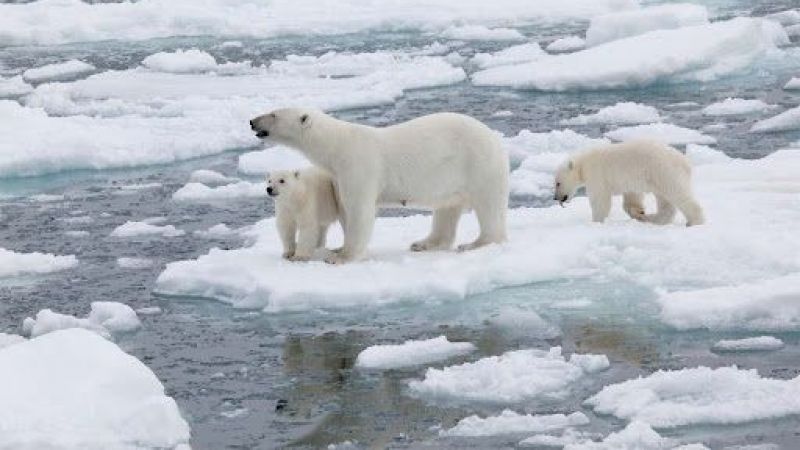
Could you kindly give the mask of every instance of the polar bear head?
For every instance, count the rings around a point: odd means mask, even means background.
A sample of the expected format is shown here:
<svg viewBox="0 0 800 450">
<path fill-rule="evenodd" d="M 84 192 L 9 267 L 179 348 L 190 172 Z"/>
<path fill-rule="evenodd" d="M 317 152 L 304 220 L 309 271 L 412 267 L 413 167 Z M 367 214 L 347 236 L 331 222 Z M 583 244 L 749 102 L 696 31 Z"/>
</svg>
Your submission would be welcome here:
<svg viewBox="0 0 800 450">
<path fill-rule="evenodd" d="M 576 192 L 583 184 L 582 178 L 576 163 L 572 158 L 560 165 L 556 173 L 555 179 L 554 200 L 562 204 L 569 201 L 574 196 Z"/>
<path fill-rule="evenodd" d="M 278 109 L 250 120 L 250 127 L 254 131 L 256 136 L 263 139 L 269 139 L 279 143 L 293 147 L 303 147 L 314 124 L 326 116 L 321 112 L 313 109 L 297 108 L 284 108 Z"/>
<path fill-rule="evenodd" d="M 274 171 L 269 173 L 266 180 L 267 184 L 266 190 L 269 196 L 275 198 L 280 196 L 283 197 L 288 197 L 296 193 L 302 189 L 299 171 L 284 170 L 280 171 Z"/>
</svg>

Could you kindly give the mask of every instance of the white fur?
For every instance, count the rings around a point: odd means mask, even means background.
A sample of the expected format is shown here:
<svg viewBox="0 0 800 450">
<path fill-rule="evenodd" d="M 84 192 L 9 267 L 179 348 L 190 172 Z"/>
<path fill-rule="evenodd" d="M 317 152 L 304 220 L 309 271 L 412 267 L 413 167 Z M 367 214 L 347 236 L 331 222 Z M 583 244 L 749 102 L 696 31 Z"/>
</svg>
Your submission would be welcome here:
<svg viewBox="0 0 800 450">
<path fill-rule="evenodd" d="M 571 199 L 578 187 L 585 186 L 591 204 L 593 220 L 602 223 L 609 214 L 613 195 L 624 195 L 623 208 L 633 219 L 660 224 L 672 222 L 677 207 L 687 219 L 687 227 L 704 223 L 703 211 L 692 193 L 691 168 L 688 158 L 676 149 L 653 140 L 632 140 L 627 142 L 596 147 L 583 152 L 564 163 L 559 169 L 556 175 L 555 199 L 563 203 Z M 654 214 L 646 215 L 642 200 L 645 193 L 655 193 L 659 210 Z"/>
<path fill-rule="evenodd" d="M 506 214 L 508 203 L 508 157 L 495 133 L 479 121 L 464 115 L 449 113 L 434 114 L 384 128 L 378 128 L 345 122 L 314 110 L 296 109 L 281 109 L 254 119 L 250 125 L 258 135 L 298 149 L 314 163 L 333 174 L 344 216 L 344 247 L 329 262 L 343 262 L 361 257 L 367 249 L 379 204 L 400 204 L 433 209 L 433 225 L 429 236 L 411 245 L 414 251 L 447 249 L 452 247 L 459 218 L 465 210 L 474 209 L 481 227 L 480 235 L 474 242 L 458 247 L 462 251 L 506 239 Z"/>
<path fill-rule="evenodd" d="M 324 247 L 329 226 L 340 218 L 340 213 L 332 179 L 328 173 L 316 168 L 310 168 L 300 171 L 276 171 L 269 174 L 267 178 L 268 191 L 275 201 L 276 223 L 284 248 L 283 257 L 293 261 L 308 261 L 316 248 Z"/>
</svg>

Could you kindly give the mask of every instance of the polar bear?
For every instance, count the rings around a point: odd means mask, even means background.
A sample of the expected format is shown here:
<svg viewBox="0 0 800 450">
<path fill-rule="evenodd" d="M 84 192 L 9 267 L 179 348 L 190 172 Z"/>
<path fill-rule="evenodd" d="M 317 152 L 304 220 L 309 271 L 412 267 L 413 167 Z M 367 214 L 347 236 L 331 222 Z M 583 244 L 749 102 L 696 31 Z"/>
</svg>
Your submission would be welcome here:
<svg viewBox="0 0 800 450">
<path fill-rule="evenodd" d="M 704 223 L 703 211 L 693 195 L 691 177 L 691 168 L 688 158 L 676 149 L 656 141 L 641 139 L 626 142 L 595 147 L 571 157 L 559 167 L 555 179 L 555 200 L 562 204 L 569 201 L 579 187 L 585 186 L 592 210 L 594 222 L 603 222 L 609 214 L 613 195 L 623 194 L 623 209 L 634 219 L 663 225 L 672 221 L 677 207 L 687 219 L 687 227 Z M 656 195 L 658 211 L 654 214 L 646 214 L 643 205 L 643 193 L 652 193 Z"/>
<path fill-rule="evenodd" d="M 322 170 L 313 167 L 299 171 L 275 171 L 267 174 L 267 194 L 275 200 L 276 224 L 283 246 L 283 257 L 292 261 L 308 261 L 316 248 L 324 247 L 329 226 L 340 219 L 340 212 L 331 176 Z"/>
<path fill-rule="evenodd" d="M 379 128 L 342 121 L 314 109 L 285 108 L 257 117 L 249 122 L 257 137 L 270 139 L 299 150 L 315 164 L 333 175 L 343 214 L 344 246 L 326 261 L 332 263 L 342 263 L 362 257 L 369 242 L 379 204 L 396 204 L 433 209 L 432 229 L 427 237 L 410 245 L 413 251 L 445 250 L 452 247 L 461 213 L 469 209 L 474 209 L 480 226 L 480 234 L 474 242 L 460 246 L 458 250 L 467 250 L 506 240 L 506 215 L 508 204 L 508 157 L 495 133 L 482 123 L 468 116 L 452 113 L 433 114 L 388 127 Z"/>
</svg>

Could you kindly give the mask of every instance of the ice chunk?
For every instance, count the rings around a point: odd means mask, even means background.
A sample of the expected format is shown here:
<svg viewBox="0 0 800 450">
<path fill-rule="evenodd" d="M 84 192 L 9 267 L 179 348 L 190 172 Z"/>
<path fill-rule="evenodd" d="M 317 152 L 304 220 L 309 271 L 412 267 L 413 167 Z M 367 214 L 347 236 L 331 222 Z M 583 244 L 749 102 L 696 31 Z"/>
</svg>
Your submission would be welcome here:
<svg viewBox="0 0 800 450">
<path fill-rule="evenodd" d="M 81 328 L 93 331 L 108 339 L 112 333 L 133 331 L 141 326 L 135 311 L 127 305 L 116 302 L 92 302 L 90 314 L 85 318 L 78 318 L 74 316 L 54 312 L 48 308 L 38 312 L 35 319 L 28 317 L 23 321 L 23 331 L 31 337 L 39 336 L 57 330 L 72 328 Z"/>
<path fill-rule="evenodd" d="M 200 183 L 191 182 L 182 187 L 172 195 L 172 199 L 176 201 L 210 202 L 241 198 L 257 198 L 266 196 L 266 185 L 263 183 L 256 183 L 245 181 L 238 182 L 216 187 L 210 187 Z"/>
<path fill-rule="evenodd" d="M 0 98 L 9 97 L 14 97 L 24 95 L 32 91 L 34 88 L 23 80 L 22 76 L 19 75 L 8 78 L 0 77 Z"/>
<path fill-rule="evenodd" d="M 568 359 L 562 356 L 560 347 L 552 347 L 550 351 L 534 350 L 521 350 L 508 352 L 502 355 L 484 358 L 475 362 L 446 367 L 442 369 L 428 368 L 422 380 L 413 380 L 408 384 L 414 395 L 447 400 L 472 401 L 498 403 L 515 403 L 539 397 L 561 398 L 565 394 L 571 384 L 589 374 L 608 367 L 608 359 L 603 355 L 579 355 L 587 359 L 576 358 L 577 354 Z M 590 358 L 594 362 L 585 364 Z"/>
<path fill-rule="evenodd" d="M 1 350 L 12 345 L 18 344 L 27 340 L 22 336 L 14 334 L 0 333 L 0 350 Z"/>
<path fill-rule="evenodd" d="M 163 310 L 159 307 L 155 306 L 151 307 L 146 307 L 140 308 L 136 310 L 136 313 L 140 315 L 154 315 L 161 314 Z"/>
<path fill-rule="evenodd" d="M 644 124 L 658 122 L 662 120 L 657 109 L 651 106 L 641 104 L 633 102 L 621 102 L 614 105 L 605 107 L 593 114 L 581 115 L 568 119 L 562 121 L 561 124 L 566 125 L 612 124 Z"/>
<path fill-rule="evenodd" d="M 303 169 L 311 165 L 307 158 L 297 151 L 284 146 L 276 146 L 265 150 L 246 153 L 239 156 L 238 163 L 238 171 L 250 175 L 259 175 L 263 176 L 271 171 Z"/>
<path fill-rule="evenodd" d="M 64 232 L 65 235 L 69 237 L 78 238 L 88 237 L 91 234 L 87 231 L 83 230 L 69 230 Z"/>
<path fill-rule="evenodd" d="M 477 53 L 470 61 L 479 68 L 486 68 L 535 61 L 547 55 L 535 41 L 530 43 L 522 44 L 509 47 L 494 53 Z"/>
<path fill-rule="evenodd" d="M 706 107 L 702 110 L 703 114 L 717 116 L 747 114 L 762 112 L 776 107 L 774 105 L 770 105 L 758 99 L 753 99 L 731 98 L 729 97 L 720 102 L 714 103 Z"/>
<path fill-rule="evenodd" d="M 0 405 L 0 422 L 4 425 L 0 437 L 0 448 L 62 448 L 66 449 L 135 448 L 174 448 L 182 444 L 189 445 L 190 428 L 181 416 L 175 401 L 166 395 L 163 386 L 153 373 L 137 359 L 125 353 L 114 344 L 86 330 L 72 329 L 50 333 L 4 349 L 0 353 Z"/>
<path fill-rule="evenodd" d="M 60 256 L 56 255 L 36 252 L 32 253 L 18 253 L 11 250 L 0 248 L 0 278 L 5 278 L 31 274 L 45 274 L 65 270 L 74 267 L 78 264 L 77 258 L 73 255 Z"/>
<path fill-rule="evenodd" d="M 657 450 L 676 449 L 678 445 L 671 440 L 663 437 L 655 431 L 646 423 L 639 421 L 632 421 L 623 429 L 617 432 L 610 434 L 601 441 L 597 442 L 593 441 L 587 441 L 571 443 L 565 445 L 564 450 Z"/>
<path fill-rule="evenodd" d="M 714 164 L 729 162 L 733 159 L 723 152 L 708 146 L 695 144 L 688 144 L 685 149 L 685 153 L 693 165 Z"/>
<path fill-rule="evenodd" d="M 476 415 L 470 416 L 460 420 L 455 426 L 449 429 L 440 431 L 440 436 L 463 436 L 467 437 L 488 436 L 507 434 L 548 432 L 565 428 L 589 424 L 590 422 L 587 416 L 579 411 L 568 415 L 562 414 L 540 415 L 522 414 L 506 409 L 500 415 L 483 418 Z"/>
<path fill-rule="evenodd" d="M 800 129 L 800 107 L 795 107 L 773 117 L 759 121 L 752 126 L 750 130 L 752 132 L 774 132 L 796 130 Z"/>
<path fill-rule="evenodd" d="M 708 24 L 708 12 L 706 7 L 700 5 L 684 3 L 661 5 L 626 11 L 616 12 L 593 17 L 586 35 L 586 45 L 592 47 L 603 43 L 641 34 L 654 30 L 677 29 L 684 27 Z"/>
<path fill-rule="evenodd" d="M 492 314 L 487 320 L 487 322 L 505 329 L 523 333 L 528 337 L 540 339 L 553 339 L 561 334 L 560 330 L 555 326 L 544 319 L 535 311 L 518 307 L 502 307 L 496 314 Z"/>
<path fill-rule="evenodd" d="M 492 29 L 479 25 L 468 25 L 464 26 L 457 26 L 449 27 L 440 34 L 445 38 L 459 40 L 474 40 L 497 41 L 512 41 L 525 40 L 525 36 L 515 29 L 505 28 L 496 28 Z"/>
<path fill-rule="evenodd" d="M 179 49 L 174 52 L 161 52 L 147 56 L 141 64 L 151 70 L 171 73 L 199 73 L 212 71 L 217 68 L 217 63 L 213 56 L 203 51 L 196 49 L 185 50 Z"/>
<path fill-rule="evenodd" d="M 578 50 L 585 48 L 586 44 L 585 40 L 577 36 L 567 36 L 569 37 L 560 38 L 554 41 L 547 45 L 546 49 L 547 51 L 556 53 L 559 52 L 568 52 Z"/>
<path fill-rule="evenodd" d="M 796 89 L 800 89 L 800 77 L 793 77 L 784 87 L 784 89 L 791 90 Z"/>
<path fill-rule="evenodd" d="M 56 81 L 69 79 L 92 72 L 96 70 L 94 66 L 82 61 L 73 59 L 65 62 L 45 65 L 40 67 L 29 69 L 23 72 L 22 76 L 25 81 L 38 83 L 48 81 Z"/>
<path fill-rule="evenodd" d="M 153 260 L 146 258 L 121 257 L 117 259 L 117 265 L 122 268 L 137 269 L 142 269 L 150 267 L 153 265 Z"/>
<path fill-rule="evenodd" d="M 721 340 L 715 343 L 712 348 L 716 351 L 753 351 L 774 350 L 782 348 L 784 344 L 783 341 L 772 336 L 760 336 L 755 337 L 731 340 Z"/>
<path fill-rule="evenodd" d="M 472 83 L 482 86 L 508 86 L 521 89 L 535 89 L 549 91 L 562 91 L 582 89 L 605 89 L 644 86 L 661 81 L 708 81 L 750 67 L 755 60 L 777 50 L 777 46 L 789 43 L 786 32 L 776 23 L 759 19 L 737 18 L 732 20 L 671 30 L 659 30 L 603 44 L 573 53 L 551 56 L 534 62 L 491 68 L 472 74 Z"/>
<path fill-rule="evenodd" d="M 238 181 L 239 179 L 228 177 L 218 172 L 211 170 L 196 170 L 190 174 L 189 182 L 200 183 L 207 185 L 223 185 Z"/>
<path fill-rule="evenodd" d="M 213 239 L 216 238 L 223 238 L 238 234 L 237 231 L 230 228 L 224 223 L 220 223 L 211 227 L 206 230 L 197 230 L 192 234 L 205 238 Z"/>
<path fill-rule="evenodd" d="M 152 224 L 145 222 L 128 221 L 114 229 L 111 234 L 112 237 L 123 237 L 121 238 L 132 237 L 159 235 L 163 237 L 175 237 L 185 235 L 185 231 L 178 229 L 172 225 L 167 225 L 161 226 Z"/>
<path fill-rule="evenodd" d="M 470 353 L 476 349 L 474 345 L 468 342 L 450 342 L 444 335 L 439 337 L 425 340 L 410 340 L 398 345 L 377 345 L 371 346 L 360 352 L 355 363 L 356 367 L 371 369 L 394 369 L 408 366 L 423 365 Z"/>
<path fill-rule="evenodd" d="M 619 128 L 605 133 L 605 137 L 617 141 L 624 141 L 643 138 L 652 139 L 673 145 L 700 144 L 715 144 L 716 140 L 714 137 L 702 134 L 701 132 L 688 128 L 666 123 L 650 124 Z"/>
<path fill-rule="evenodd" d="M 785 28 L 786 33 L 791 37 L 800 36 L 800 24 L 795 25 L 787 26 Z"/>
</svg>

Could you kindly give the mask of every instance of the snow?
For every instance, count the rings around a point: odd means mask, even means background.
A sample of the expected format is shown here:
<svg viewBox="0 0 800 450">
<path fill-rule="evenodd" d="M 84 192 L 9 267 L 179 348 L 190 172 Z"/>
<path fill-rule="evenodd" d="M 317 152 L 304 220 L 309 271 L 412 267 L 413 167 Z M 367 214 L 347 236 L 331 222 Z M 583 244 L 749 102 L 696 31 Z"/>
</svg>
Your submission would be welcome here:
<svg viewBox="0 0 800 450">
<path fill-rule="evenodd" d="M 153 265 L 153 260 L 146 258 L 125 257 L 117 258 L 117 265 L 122 268 L 137 269 L 142 269 L 150 267 Z"/>
<path fill-rule="evenodd" d="M 603 355 L 574 355 L 568 359 L 561 355 L 561 347 L 554 347 L 547 351 L 533 349 L 513 351 L 497 356 L 486 357 L 475 362 L 446 367 L 442 369 L 428 368 L 422 380 L 412 380 L 408 386 L 414 395 L 427 399 L 452 400 L 509 404 L 530 400 L 538 397 L 559 398 L 564 396 L 572 383 L 588 375 L 609 367 L 608 359 Z"/>
<path fill-rule="evenodd" d="M 794 78 L 790 79 L 784 87 L 784 89 L 789 90 L 800 89 L 800 77 L 792 77 Z"/>
<path fill-rule="evenodd" d="M 648 124 L 619 128 L 605 133 L 605 137 L 615 141 L 624 141 L 642 138 L 647 138 L 657 140 L 672 145 L 701 144 L 716 144 L 716 138 L 706 135 L 698 131 L 688 128 L 666 123 Z"/>
<path fill-rule="evenodd" d="M 796 130 L 800 129 L 800 107 L 795 107 L 773 117 L 759 121 L 752 126 L 750 132 L 774 132 Z"/>
<path fill-rule="evenodd" d="M 787 26 L 785 28 L 786 33 L 791 37 L 800 36 L 800 24 L 795 25 Z"/>
<path fill-rule="evenodd" d="M 728 97 L 725 100 L 709 105 L 702 110 L 703 114 L 715 116 L 736 115 L 756 113 L 765 111 L 775 107 L 775 105 L 770 105 L 758 99 L 752 99 L 732 98 Z"/>
<path fill-rule="evenodd" d="M 710 81 L 749 67 L 759 58 L 779 52 L 778 46 L 789 43 L 785 30 L 775 22 L 749 18 L 736 18 L 731 20 L 670 30 L 658 30 L 610 42 L 573 53 L 550 56 L 528 63 L 489 68 L 472 74 L 472 83 L 481 86 L 509 86 L 514 88 L 556 91 L 642 87 L 660 82 Z"/>
<path fill-rule="evenodd" d="M 34 88 L 23 80 L 22 76 L 18 75 L 8 78 L 0 77 L 0 98 L 14 97 L 24 95 L 30 93 Z"/>
<path fill-rule="evenodd" d="M 78 0 L 44 0 L 22 5 L 0 4 L 0 45 L 55 44 L 70 42 L 110 40 L 139 40 L 173 36 L 200 36 L 205 35 L 264 38 L 293 35 L 320 36 L 372 31 L 399 31 L 410 30 L 439 31 L 453 25 L 501 26 L 511 21 L 521 24 L 583 20 L 607 12 L 638 7 L 637 0 L 540 0 L 534 3 L 524 0 L 499 0 L 489 4 L 481 0 L 388 0 L 376 3 L 348 0 L 326 3 L 310 0 L 263 2 L 208 0 L 199 5 L 194 0 L 152 0 L 133 2 L 88 4 Z"/>
<path fill-rule="evenodd" d="M 232 229 L 225 224 L 221 223 L 208 228 L 207 230 L 198 230 L 193 233 L 194 235 L 209 239 L 223 238 L 239 234 L 237 231 Z"/>
<path fill-rule="evenodd" d="M 578 50 L 585 48 L 586 44 L 585 40 L 578 36 L 567 36 L 569 37 L 560 38 L 554 41 L 547 45 L 546 50 L 553 53 L 562 52 L 568 52 Z"/>
<path fill-rule="evenodd" d="M 449 27 L 441 33 L 441 37 L 449 39 L 460 40 L 502 41 L 514 41 L 525 40 L 525 36 L 515 29 L 505 28 L 498 28 L 490 29 L 484 26 L 478 25 L 468 25 L 466 26 L 457 26 Z"/>
<path fill-rule="evenodd" d="M 238 171 L 248 175 L 255 175 L 264 176 L 271 171 L 290 170 L 305 168 L 311 165 L 309 161 L 300 152 L 284 146 L 275 146 L 265 150 L 246 153 L 239 156 L 238 163 Z"/>
<path fill-rule="evenodd" d="M 684 3 L 676 3 L 674 4 L 660 5 L 627 11 L 615 12 L 594 17 L 591 22 L 586 34 L 586 46 L 593 47 L 607 42 L 643 34 L 652 30 L 675 29 L 685 27 L 709 24 L 707 8 L 700 5 Z"/>
<path fill-rule="evenodd" d="M 783 341 L 772 336 L 760 336 L 755 337 L 731 340 L 721 340 L 715 343 L 712 348 L 716 351 L 755 351 L 776 350 L 782 348 L 784 345 Z"/>
<path fill-rule="evenodd" d="M 218 172 L 211 170 L 202 170 L 196 170 L 190 174 L 189 181 L 195 183 L 200 183 L 208 185 L 224 185 L 237 181 L 239 179 L 228 177 Z"/>
<path fill-rule="evenodd" d="M 113 229 L 111 236 L 114 237 L 124 238 L 133 237 L 158 235 L 164 237 L 175 237 L 185 235 L 185 231 L 178 229 L 172 225 L 167 225 L 161 226 L 145 222 L 129 221 Z"/>
<path fill-rule="evenodd" d="M 74 59 L 60 63 L 50 64 L 43 66 L 30 69 L 23 72 L 22 77 L 26 82 L 32 82 L 37 83 L 70 79 L 82 75 L 92 72 L 96 70 L 94 66 L 82 61 Z"/>
<path fill-rule="evenodd" d="M 732 158 L 728 156 L 723 152 L 708 146 L 695 144 L 688 144 L 685 149 L 685 153 L 686 155 L 694 166 L 710 164 L 730 162 Z"/>
<path fill-rule="evenodd" d="M 500 415 L 483 418 L 476 415 L 470 416 L 460 420 L 455 426 L 449 429 L 440 431 L 440 436 L 462 436 L 467 437 L 492 436 L 506 434 L 549 432 L 575 426 L 586 425 L 590 422 L 587 416 L 580 412 L 576 412 L 568 415 L 562 414 L 541 415 L 519 414 L 511 410 L 505 409 Z"/>
<path fill-rule="evenodd" d="M 238 182 L 216 187 L 210 187 L 200 183 L 190 182 L 183 186 L 172 195 L 172 199 L 176 201 L 207 202 L 219 201 L 242 198 L 253 198 L 266 197 L 266 187 L 264 183 L 256 183 L 245 181 Z"/>
<path fill-rule="evenodd" d="M 660 122 L 662 119 L 657 109 L 651 106 L 641 104 L 633 102 L 619 102 L 614 105 L 605 107 L 592 114 L 581 115 L 568 119 L 562 121 L 561 124 L 566 125 L 614 124 L 644 124 L 656 122 Z"/>
<path fill-rule="evenodd" d="M 35 318 L 26 318 L 23 323 L 23 330 L 28 336 L 35 337 L 58 330 L 73 328 L 81 328 L 93 331 L 108 339 L 114 333 L 135 331 L 141 324 L 134 310 L 125 304 L 114 302 L 105 302 L 97 301 L 91 303 L 91 310 L 86 318 L 79 318 L 71 315 L 56 313 L 49 309 L 45 309 L 38 312 Z"/>
<path fill-rule="evenodd" d="M 699 367 L 670 371 L 658 371 L 646 377 L 606 386 L 597 394 L 587 399 L 585 403 L 592 406 L 597 413 L 610 414 L 622 419 L 644 422 L 656 428 L 671 428 L 690 425 L 707 424 L 736 424 L 760 420 L 772 419 L 800 413 L 800 377 L 788 380 L 774 379 L 761 377 L 756 370 L 745 370 L 734 367 L 724 367 L 713 369 L 706 367 Z"/>
<path fill-rule="evenodd" d="M 100 449 L 105 448 L 174 448 L 182 444 L 188 445 L 190 434 L 189 425 L 181 416 L 175 401 L 164 393 L 164 387 L 151 370 L 134 357 L 125 353 L 114 344 L 90 332 L 78 328 L 50 333 L 0 350 L 0 376 L 0 423 L 4 424 L 0 437 L 0 448 L 19 448 Z"/>
<path fill-rule="evenodd" d="M 476 53 L 470 61 L 476 66 L 483 69 L 492 67 L 515 64 L 524 63 L 539 60 L 547 55 L 536 42 L 532 42 L 508 47 L 493 53 Z"/>
<path fill-rule="evenodd" d="M 477 348 L 472 344 L 467 342 L 450 342 L 444 335 L 435 338 L 424 340 L 409 340 L 399 345 L 376 345 L 368 347 L 358 354 L 355 364 L 357 368 L 374 369 L 393 369 L 410 366 L 427 364 L 470 353 Z"/>
<path fill-rule="evenodd" d="M 12 345 L 15 345 L 26 341 L 26 339 L 22 336 L 14 334 L 0 333 L 0 350 L 1 350 Z"/>
<path fill-rule="evenodd" d="M 0 248 L 0 278 L 6 278 L 24 275 L 44 274 L 61 271 L 75 267 L 78 263 L 77 258 L 73 255 L 60 256 L 51 254 L 37 252 L 29 253 L 19 253 L 8 249 Z"/>
<path fill-rule="evenodd" d="M 783 25 L 789 25 L 800 24 L 800 10 L 786 10 L 779 12 L 775 13 L 765 16 L 766 19 L 775 21 Z"/>
</svg>

